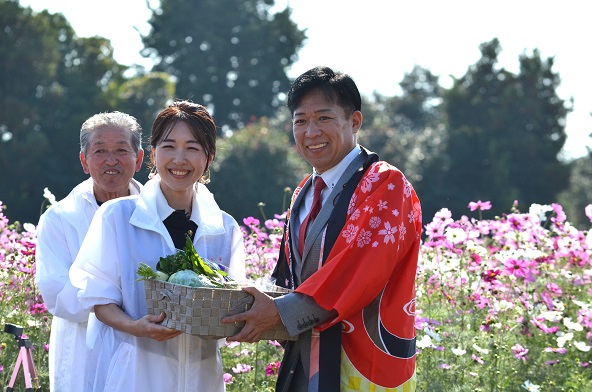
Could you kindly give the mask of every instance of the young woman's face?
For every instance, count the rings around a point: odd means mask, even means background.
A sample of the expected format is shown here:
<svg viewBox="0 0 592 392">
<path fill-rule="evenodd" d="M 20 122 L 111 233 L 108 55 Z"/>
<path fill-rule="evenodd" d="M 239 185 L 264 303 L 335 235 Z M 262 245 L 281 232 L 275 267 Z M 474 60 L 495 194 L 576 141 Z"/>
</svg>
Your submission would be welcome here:
<svg viewBox="0 0 592 392">
<path fill-rule="evenodd" d="M 185 122 L 179 120 L 173 128 L 168 136 L 160 141 L 153 150 L 153 157 L 156 168 L 161 178 L 161 188 L 166 197 L 169 192 L 177 193 L 191 190 L 195 183 L 201 178 L 209 164 L 206 151 L 193 135 Z"/>
</svg>

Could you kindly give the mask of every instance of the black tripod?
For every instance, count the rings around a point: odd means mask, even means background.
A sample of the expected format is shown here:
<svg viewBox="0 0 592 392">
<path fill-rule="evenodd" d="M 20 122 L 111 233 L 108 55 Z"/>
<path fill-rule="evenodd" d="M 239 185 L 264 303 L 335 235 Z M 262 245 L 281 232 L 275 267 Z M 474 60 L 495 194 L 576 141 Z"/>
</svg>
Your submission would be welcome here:
<svg viewBox="0 0 592 392">
<path fill-rule="evenodd" d="M 21 366 L 23 367 L 24 377 L 26 389 L 24 390 L 27 392 L 40 391 L 39 383 L 33 361 L 31 350 L 32 345 L 30 340 L 22 337 L 23 328 L 12 324 L 5 324 L 4 328 L 4 332 L 13 334 L 14 335 L 19 347 L 19 353 L 8 387 L 6 388 L 6 392 L 14 392 L 14 384 L 17 378 Z M 34 383 L 36 387 L 32 387 Z"/>
</svg>

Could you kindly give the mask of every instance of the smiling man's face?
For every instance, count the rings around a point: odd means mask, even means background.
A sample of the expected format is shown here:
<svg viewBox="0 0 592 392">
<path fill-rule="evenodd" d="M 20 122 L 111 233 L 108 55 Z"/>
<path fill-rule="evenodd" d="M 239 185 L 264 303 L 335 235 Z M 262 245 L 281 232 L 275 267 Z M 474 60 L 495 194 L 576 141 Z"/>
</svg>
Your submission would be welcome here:
<svg viewBox="0 0 592 392">
<path fill-rule="evenodd" d="M 143 155 L 143 149 L 136 153 L 132 145 L 130 132 L 116 127 L 106 127 L 94 131 L 85 155 L 80 152 L 80 158 L 83 170 L 93 178 L 95 196 L 98 201 L 102 202 L 129 194 L 129 184 L 135 172 L 140 171 Z"/>
</svg>

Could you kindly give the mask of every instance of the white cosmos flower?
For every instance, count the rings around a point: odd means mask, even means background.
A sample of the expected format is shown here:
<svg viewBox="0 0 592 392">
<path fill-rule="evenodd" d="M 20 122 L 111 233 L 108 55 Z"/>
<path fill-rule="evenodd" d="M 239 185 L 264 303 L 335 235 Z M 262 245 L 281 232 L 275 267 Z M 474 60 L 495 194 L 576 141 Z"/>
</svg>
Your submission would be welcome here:
<svg viewBox="0 0 592 392">
<path fill-rule="evenodd" d="M 575 300 L 573 300 L 571 301 L 582 309 L 588 309 L 590 308 L 590 304 L 586 302 Z"/>
<path fill-rule="evenodd" d="M 477 345 L 478 344 L 473 344 L 472 347 L 475 350 L 480 353 L 485 355 L 489 354 L 489 350 L 488 349 L 484 349 Z"/>
<path fill-rule="evenodd" d="M 556 311 L 544 311 L 539 314 L 539 316 L 543 318 L 547 321 L 556 322 L 560 321 L 562 318 L 562 312 Z"/>
<path fill-rule="evenodd" d="M 563 323 L 568 329 L 576 331 L 583 331 L 583 329 L 582 325 L 576 322 L 572 322 L 571 319 L 572 318 L 567 317 L 563 319 Z"/>
<path fill-rule="evenodd" d="M 451 349 L 452 353 L 458 356 L 464 355 L 466 352 L 467 351 L 459 347 L 460 348 L 455 348 Z"/>
<path fill-rule="evenodd" d="M 546 220 L 546 212 L 554 211 L 553 210 L 553 208 L 549 205 L 541 205 L 535 203 L 531 205 L 529 209 L 529 213 L 538 216 L 540 222 L 545 222 Z"/>
<path fill-rule="evenodd" d="M 559 311 L 564 311 L 565 309 L 565 304 L 561 301 L 559 299 L 555 299 L 553 302 L 553 306 Z"/>
<path fill-rule="evenodd" d="M 429 337 L 439 342 L 441 341 L 441 339 L 440 335 L 428 327 L 425 327 L 423 330 Z"/>
<path fill-rule="evenodd" d="M 47 187 L 45 187 L 44 190 L 43 195 L 50 203 L 52 205 L 56 204 L 56 200 L 55 196 L 51 193 Z"/>
<path fill-rule="evenodd" d="M 36 226 L 30 223 L 24 223 L 23 226 L 24 230 L 30 233 L 36 233 Z"/>
<path fill-rule="evenodd" d="M 416 346 L 421 349 L 422 349 L 433 346 L 432 340 L 430 336 L 426 335 L 424 335 L 421 339 L 416 342 Z"/>
<path fill-rule="evenodd" d="M 591 348 L 591 346 L 587 345 L 586 342 L 574 341 L 573 344 L 577 349 L 583 352 L 589 352 Z"/>
<path fill-rule="evenodd" d="M 559 348 L 563 348 L 566 342 L 572 340 L 574 336 L 574 334 L 570 332 L 562 335 L 557 338 L 557 343 Z"/>
<path fill-rule="evenodd" d="M 522 388 L 523 388 L 530 392 L 539 392 L 540 390 L 540 386 L 535 384 L 534 384 L 528 380 L 526 380 L 522 386 Z"/>
<path fill-rule="evenodd" d="M 463 229 L 459 228 L 448 228 L 445 233 L 447 240 L 455 244 L 463 243 L 467 238 L 467 234 L 466 233 Z"/>
</svg>

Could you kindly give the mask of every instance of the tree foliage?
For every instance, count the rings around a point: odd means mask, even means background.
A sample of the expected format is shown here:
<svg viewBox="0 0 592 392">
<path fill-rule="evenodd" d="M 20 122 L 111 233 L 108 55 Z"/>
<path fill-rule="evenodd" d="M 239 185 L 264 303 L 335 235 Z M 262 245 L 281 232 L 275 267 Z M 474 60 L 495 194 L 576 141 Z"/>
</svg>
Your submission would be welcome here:
<svg viewBox="0 0 592 392">
<path fill-rule="evenodd" d="M 221 206 L 238 218 L 259 213 L 258 203 L 266 203 L 264 211 L 277 212 L 288 207 L 284 188 L 293 188 L 311 168 L 296 153 L 290 136 L 289 114 L 282 104 L 290 83 L 285 71 L 293 64 L 306 36 L 291 20 L 291 8 L 272 15 L 273 0 L 164 0 L 151 19 L 152 31 L 144 39 L 144 54 L 158 61 L 154 71 L 148 73 L 140 67 L 131 70 L 115 62 L 110 42 L 102 37 L 78 38 L 62 14 L 35 13 L 13 0 L 0 0 L 0 94 L 0 184 L 0 200 L 10 207 L 5 213 L 13 220 L 37 222 L 45 186 L 61 199 L 84 177 L 78 158 L 79 129 L 84 120 L 97 112 L 119 110 L 137 117 L 147 137 L 155 116 L 171 98 L 187 98 L 211 107 L 217 123 L 227 132 L 221 132 L 210 186 Z M 501 46 L 496 39 L 481 45 L 481 58 L 447 89 L 432 72 L 417 66 L 400 81 L 402 95 L 364 97 L 364 122 L 358 141 L 404 171 L 417 189 L 426 217 L 445 207 L 453 211 L 464 211 L 469 201 L 491 200 L 495 215 L 508 209 L 516 199 L 523 208 L 531 203 L 547 204 L 561 200 L 576 223 L 584 205 L 589 202 L 590 155 L 567 165 L 557 158 L 565 140 L 565 118 L 571 109 L 555 94 L 561 78 L 553 70 L 554 58 L 542 59 L 537 51 L 519 56 L 519 72 L 515 74 L 497 66 Z M 136 177 L 143 182 L 148 178 L 146 168 Z"/>
<path fill-rule="evenodd" d="M 228 139 L 219 141 L 217 149 L 217 156 L 214 162 L 211 182 L 208 186 L 214 194 L 221 208 L 237 218 L 251 216 L 266 217 L 261 216 L 260 203 L 264 204 L 263 213 L 279 213 L 288 209 L 291 193 L 287 188 L 293 190 L 310 170 L 310 166 L 298 155 L 287 133 L 280 123 L 270 122 L 265 118 L 256 123 L 250 124 L 245 128 Z"/>
<path fill-rule="evenodd" d="M 218 125 L 240 128 L 254 117 L 272 116 L 282 102 L 281 96 L 288 90 L 290 83 L 285 71 L 297 60 L 296 54 L 304 41 L 305 35 L 290 18 L 291 8 L 272 15 L 269 11 L 275 0 L 168 0 L 161 2 L 161 9 L 154 13 L 150 21 L 153 30 L 143 40 L 145 47 L 144 53 L 157 59 L 156 70 L 163 71 L 175 77 L 177 98 L 190 99 L 212 108 Z"/>
<path fill-rule="evenodd" d="M 566 138 L 564 127 L 566 115 L 570 110 L 555 92 L 560 82 L 559 75 L 552 71 L 553 58 L 541 59 L 538 50 L 534 50 L 531 56 L 524 54 L 519 57 L 520 71 L 517 76 L 497 66 L 497 57 L 501 49 L 498 39 L 480 45 L 482 57 L 475 65 L 471 66 L 465 75 L 454 81 L 453 86 L 444 94 L 445 112 L 448 124 L 448 140 L 446 152 L 450 165 L 443 174 L 449 195 L 448 207 L 452 210 L 461 210 L 472 200 L 491 200 L 496 213 L 508 209 L 516 199 L 520 205 L 528 206 L 532 203 L 548 204 L 555 201 L 560 190 L 565 188 L 569 179 L 569 166 L 557 160 Z"/>
<path fill-rule="evenodd" d="M 113 49 L 108 40 L 100 37 L 78 38 L 66 19 L 60 14 L 52 14 L 46 11 L 35 13 L 28 7 L 22 7 L 16 1 L 0 0 L 0 21 L 4 27 L 0 32 L 0 55 L 4 59 L 0 64 L 0 122 L 0 165 L 4 170 L 0 170 L 0 199 L 10 207 L 5 213 L 13 220 L 37 222 L 43 198 L 43 190 L 46 186 L 59 198 L 66 196 L 74 186 L 85 178 L 79 160 L 79 130 L 84 120 L 96 113 L 115 110 L 134 109 L 129 114 L 136 116 L 145 112 L 145 106 L 134 107 L 122 105 L 124 98 L 115 99 L 107 92 L 122 90 L 115 85 L 125 84 L 124 72 L 126 68 L 113 60 Z"/>
<path fill-rule="evenodd" d="M 584 210 L 586 206 L 592 203 L 592 149 L 589 149 L 587 155 L 577 159 L 571 163 L 572 169 L 571 175 L 568 187 L 560 193 L 558 202 L 563 205 L 566 213 L 571 222 L 579 228 L 586 228 L 589 224 L 589 218 L 585 215 Z"/>
<path fill-rule="evenodd" d="M 364 124 L 360 133 L 359 142 L 379 154 L 381 158 L 401 169 L 413 184 L 420 198 L 424 215 L 430 216 L 444 206 L 440 183 L 440 172 L 445 164 L 444 147 L 446 140 L 445 126 L 441 106 L 442 87 L 438 83 L 438 77 L 426 69 L 416 66 L 410 73 L 406 74 L 400 84 L 402 92 L 401 96 L 387 97 L 375 93 L 374 100 L 364 100 Z"/>
</svg>

